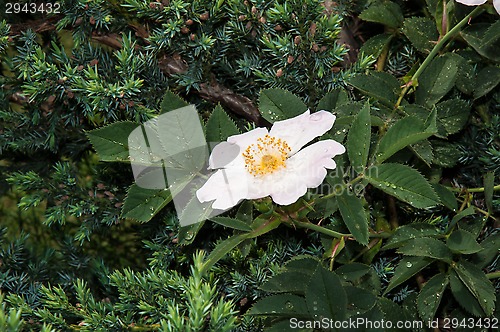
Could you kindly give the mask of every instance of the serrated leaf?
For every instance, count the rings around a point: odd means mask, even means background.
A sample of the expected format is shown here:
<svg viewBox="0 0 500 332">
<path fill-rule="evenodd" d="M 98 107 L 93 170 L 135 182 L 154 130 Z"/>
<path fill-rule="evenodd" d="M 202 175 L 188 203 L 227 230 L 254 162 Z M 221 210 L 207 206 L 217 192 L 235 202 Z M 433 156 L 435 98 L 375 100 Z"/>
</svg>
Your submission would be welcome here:
<svg viewBox="0 0 500 332">
<path fill-rule="evenodd" d="M 465 285 L 460 279 L 455 271 L 452 270 L 449 275 L 450 283 L 450 287 L 453 295 L 462 308 L 472 315 L 477 317 L 484 316 L 485 314 L 478 301 Z"/>
<path fill-rule="evenodd" d="M 426 17 L 411 17 L 405 19 L 403 25 L 402 31 L 410 41 L 417 50 L 424 53 L 430 53 L 438 39 L 439 35 L 437 31 L 435 23 L 430 19 Z"/>
<path fill-rule="evenodd" d="M 122 207 L 121 216 L 123 218 L 128 218 L 143 222 L 147 222 L 173 199 L 172 198 L 170 191 L 161 189 L 148 189 L 142 188 L 135 184 L 132 184 L 128 191 Z"/>
<path fill-rule="evenodd" d="M 275 295 L 268 296 L 259 300 L 253 305 L 248 314 L 252 316 L 268 316 L 284 318 L 289 318 L 293 317 L 298 318 L 304 318 L 309 317 L 308 310 L 305 299 L 299 296 L 290 294 L 277 294 Z"/>
<path fill-rule="evenodd" d="M 348 285 L 344 287 L 347 297 L 347 303 L 348 316 L 350 316 L 362 314 L 373 308 L 377 302 L 377 297 L 367 290 L 357 287 Z"/>
<path fill-rule="evenodd" d="M 395 35 L 387 33 L 383 33 L 370 38 L 361 46 L 360 52 L 367 56 L 372 55 L 373 57 L 378 58 L 382 52 L 385 47 L 389 44 Z"/>
<path fill-rule="evenodd" d="M 478 301 L 486 316 L 491 316 L 495 308 L 495 289 L 484 273 L 484 272 L 474 265 L 465 261 L 461 261 L 452 266 L 460 279 L 470 292 Z"/>
<path fill-rule="evenodd" d="M 434 238 L 425 237 L 421 238 L 417 238 L 409 240 L 402 246 L 396 252 L 409 256 L 427 257 L 436 259 L 444 261 L 450 263 L 452 260 L 452 253 L 448 247 L 441 241 Z"/>
<path fill-rule="evenodd" d="M 398 164 L 391 164 L 389 163 L 370 167 L 367 172 L 365 177 L 374 187 L 383 191 L 417 208 L 426 208 L 434 206 L 440 203 L 439 198 L 425 178 L 417 171 L 409 166 Z"/>
<path fill-rule="evenodd" d="M 431 144 L 433 147 L 434 153 L 434 157 L 433 164 L 443 167 L 450 168 L 455 166 L 458 162 L 460 155 L 460 153 L 457 147 L 457 144 L 451 142 L 439 140 L 432 140 Z"/>
<path fill-rule="evenodd" d="M 288 91 L 280 89 L 267 89 L 261 91 L 259 99 L 259 109 L 264 119 L 272 123 L 276 121 L 285 120 L 299 115 L 303 113 L 307 110 L 307 107 L 301 99 Z"/>
<path fill-rule="evenodd" d="M 305 294 L 305 298 L 308 310 L 312 316 L 316 315 L 339 321 L 343 320 L 346 316 L 347 298 L 344 288 L 342 286 L 340 279 L 335 273 L 325 269 L 322 265 L 318 265 L 309 282 Z"/>
<path fill-rule="evenodd" d="M 403 257 L 396 268 L 393 276 L 390 281 L 384 294 L 386 294 L 395 288 L 400 285 L 432 263 L 434 260 L 430 258 L 426 257 Z"/>
<path fill-rule="evenodd" d="M 431 136 L 435 133 L 427 128 L 424 123 L 417 118 L 412 116 L 408 116 L 398 121 L 392 126 L 388 130 L 385 135 L 381 138 L 376 155 L 376 159 L 377 163 L 381 163 L 400 150 L 412 144 L 414 144 Z"/>
<path fill-rule="evenodd" d="M 431 183 L 432 187 L 439 197 L 439 198 L 443 205 L 453 211 L 457 211 L 458 210 L 458 206 L 456 198 L 453 192 L 444 186 L 436 183 Z"/>
<path fill-rule="evenodd" d="M 309 274 L 307 275 L 312 275 L 316 269 L 316 268 L 320 262 L 317 257 L 306 255 L 301 255 L 290 258 L 290 260 L 285 263 L 285 267 L 287 271 L 294 271 Z"/>
<path fill-rule="evenodd" d="M 439 273 L 434 276 L 426 282 L 424 286 L 421 290 L 418 296 L 417 301 L 417 307 L 421 318 L 425 321 L 429 321 L 434 318 L 435 315 L 441 301 L 444 292 L 448 285 L 448 275 L 444 273 Z"/>
<path fill-rule="evenodd" d="M 432 151 L 432 146 L 428 140 L 423 140 L 418 142 L 411 145 L 410 144 L 410 148 L 417 157 L 421 160 L 429 167 L 431 167 L 432 162 L 434 158 L 433 149 Z"/>
<path fill-rule="evenodd" d="M 323 110 L 332 111 L 337 107 L 350 101 L 347 92 L 343 89 L 337 88 L 327 93 L 319 102 L 317 108 L 317 110 Z"/>
<path fill-rule="evenodd" d="M 326 218 L 330 216 L 335 212 L 338 210 L 338 205 L 336 200 L 331 198 L 319 198 L 314 201 L 313 211 L 309 212 L 308 216 L 311 218 Z"/>
<path fill-rule="evenodd" d="M 226 141 L 229 136 L 236 135 L 240 133 L 236 125 L 222 108 L 220 105 L 217 105 L 210 116 L 206 124 L 206 134 L 207 142 L 221 142 Z"/>
<path fill-rule="evenodd" d="M 370 105 L 367 102 L 365 105 L 355 118 L 348 133 L 346 147 L 351 165 L 360 174 L 364 169 L 367 163 L 368 155 L 370 146 L 371 130 Z"/>
<path fill-rule="evenodd" d="M 445 95 L 451 90 L 455 83 L 461 58 L 453 56 L 453 54 L 446 54 L 446 55 L 435 58 L 423 72 L 418 81 L 418 86 L 416 90 L 416 103 L 422 105 L 429 107 L 435 104 Z"/>
<path fill-rule="evenodd" d="M 368 221 L 361 199 L 357 197 L 352 193 L 344 190 L 340 195 L 336 196 L 340 212 L 343 220 L 350 232 L 360 244 L 364 245 L 368 245 Z"/>
<path fill-rule="evenodd" d="M 468 121 L 471 107 L 469 103 L 463 100 L 459 99 L 451 99 L 440 103 L 436 105 L 438 125 L 438 133 L 442 136 L 447 136 L 456 133 L 462 129 Z"/>
<path fill-rule="evenodd" d="M 252 229 L 248 224 L 243 221 L 234 218 L 217 216 L 216 217 L 212 217 L 208 219 L 222 226 L 238 230 L 250 232 Z"/>
<path fill-rule="evenodd" d="M 86 132 L 86 134 L 97 153 L 101 161 L 122 161 L 129 162 L 129 153 L 128 138 L 131 132 L 132 132 L 141 125 L 133 122 L 126 121 L 124 122 L 116 122 L 107 126 Z"/>
<path fill-rule="evenodd" d="M 456 253 L 466 254 L 470 254 L 478 252 L 483 249 L 476 241 L 475 236 L 471 233 L 464 230 L 454 230 L 450 235 L 447 240 L 447 245 L 449 249 Z"/>
<path fill-rule="evenodd" d="M 405 225 L 398 227 L 394 234 L 390 238 L 382 249 L 384 250 L 396 248 L 402 245 L 409 240 L 421 237 L 435 237 L 439 236 L 442 232 L 435 226 L 425 223 L 414 223 Z"/>
<path fill-rule="evenodd" d="M 476 83 L 473 94 L 474 99 L 477 99 L 485 95 L 494 89 L 500 82 L 500 68 L 491 66 L 484 68 L 477 74 L 476 79 Z"/>
<path fill-rule="evenodd" d="M 161 113 L 165 113 L 184 107 L 189 105 L 186 101 L 176 94 L 169 90 L 167 90 L 164 95 L 163 99 L 160 106 L 161 110 Z"/>
<path fill-rule="evenodd" d="M 336 269 L 335 271 L 340 278 L 344 281 L 354 282 L 359 279 L 368 274 L 371 270 L 371 266 L 361 263 L 354 262 L 352 263 L 343 265 Z"/>
<path fill-rule="evenodd" d="M 475 70 L 475 66 L 474 66 L 466 61 L 462 61 L 460 65 L 459 71 L 456 82 L 456 87 L 463 93 L 468 95 L 472 95 L 474 90 L 475 84 L 475 77 L 476 75 Z"/>
<path fill-rule="evenodd" d="M 376 99 L 378 101 L 389 107 L 393 107 L 397 100 L 401 89 L 399 81 L 393 75 L 383 72 L 370 72 L 370 75 L 358 75 L 351 78 L 348 82 L 350 84 L 365 94 Z"/>
<path fill-rule="evenodd" d="M 465 41 L 481 55 L 495 62 L 500 62 L 500 42 L 499 44 L 500 36 L 500 21 L 496 20 L 493 24 L 485 23 L 481 23 L 470 25 L 468 27 L 461 31 L 461 35 Z"/>
<path fill-rule="evenodd" d="M 240 205 L 236 214 L 236 218 L 250 225 L 253 221 L 253 202 L 250 200 L 244 200 Z"/>
<path fill-rule="evenodd" d="M 277 293 L 294 293 L 300 295 L 304 295 L 307 284 L 311 276 L 310 272 L 303 272 L 295 270 L 291 271 L 285 271 L 273 276 L 264 283 L 260 288 L 266 292 Z M 301 280 L 301 282 L 297 282 L 297 280 Z"/>
<path fill-rule="evenodd" d="M 469 261 L 475 264 L 479 268 L 484 268 L 490 264 L 498 256 L 500 249 L 500 233 L 496 233 L 489 236 L 481 242 L 481 247 L 484 249 L 470 256 Z"/>
<path fill-rule="evenodd" d="M 201 272 L 203 273 L 207 272 L 211 269 L 213 265 L 228 253 L 241 243 L 248 238 L 248 233 L 243 233 L 245 234 L 240 234 L 234 235 L 217 244 L 205 261 Z"/>
<path fill-rule="evenodd" d="M 403 22 L 403 14 L 398 4 L 388 1 L 383 2 L 385 3 L 377 3 L 372 5 L 361 13 L 359 16 L 363 20 L 382 24 L 392 28 L 397 28 L 401 26 Z"/>
</svg>

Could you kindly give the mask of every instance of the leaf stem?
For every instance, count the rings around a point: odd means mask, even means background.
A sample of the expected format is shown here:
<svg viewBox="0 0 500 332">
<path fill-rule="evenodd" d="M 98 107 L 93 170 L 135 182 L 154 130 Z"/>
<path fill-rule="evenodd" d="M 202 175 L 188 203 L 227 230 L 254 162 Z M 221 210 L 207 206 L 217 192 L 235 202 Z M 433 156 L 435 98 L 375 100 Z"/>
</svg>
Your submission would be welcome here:
<svg viewBox="0 0 500 332">
<path fill-rule="evenodd" d="M 478 193 L 486 191 L 484 187 L 472 188 L 463 188 L 449 187 L 445 187 L 448 189 L 455 192 L 461 192 Z M 497 185 L 493 187 L 493 191 L 497 191 L 500 190 L 500 185 Z"/>
<path fill-rule="evenodd" d="M 457 33 L 461 30 L 463 26 L 467 24 L 471 18 L 479 14 L 484 10 L 482 6 L 478 6 L 473 10 L 443 36 L 443 38 L 437 42 L 422 64 L 414 74 L 411 79 L 409 83 L 404 87 L 395 105 L 396 110 L 399 107 L 404 97 L 410 88 L 413 84 L 412 83 L 417 81 L 419 77 L 425 69 L 439 52 L 446 43 Z"/>
<path fill-rule="evenodd" d="M 485 276 L 489 279 L 493 279 L 500 278 L 500 270 L 497 271 L 485 274 L 487 275 Z"/>
</svg>

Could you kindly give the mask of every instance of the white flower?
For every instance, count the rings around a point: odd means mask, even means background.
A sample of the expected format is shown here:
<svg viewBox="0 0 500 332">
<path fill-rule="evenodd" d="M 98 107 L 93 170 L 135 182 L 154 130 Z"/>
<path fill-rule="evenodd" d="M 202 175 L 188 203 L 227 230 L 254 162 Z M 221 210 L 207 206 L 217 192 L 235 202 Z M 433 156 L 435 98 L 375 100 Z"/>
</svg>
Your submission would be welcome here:
<svg viewBox="0 0 500 332">
<path fill-rule="evenodd" d="M 308 142 L 322 135 L 332 128 L 336 116 L 326 111 L 319 111 L 310 115 L 309 110 L 296 117 L 282 121 L 275 122 L 269 132 L 266 128 L 258 128 L 242 134 L 229 137 L 226 142 L 219 143 L 213 150 L 209 160 L 209 169 L 218 169 L 196 193 L 198 200 L 202 202 L 214 201 L 212 207 L 216 209 L 229 209 L 243 199 L 254 199 L 270 196 L 276 204 L 287 205 L 295 202 L 306 193 L 307 189 L 318 187 L 323 181 L 327 173 L 326 169 L 334 169 L 337 163 L 331 158 L 345 152 L 344 146 L 333 140 L 326 140 L 320 141 L 303 148 Z"/>
<path fill-rule="evenodd" d="M 470 6 L 474 6 L 481 5 L 487 2 L 489 0 L 455 0 L 458 2 L 465 5 Z M 493 5 L 496 11 L 500 14 L 500 0 L 493 0 Z"/>
</svg>

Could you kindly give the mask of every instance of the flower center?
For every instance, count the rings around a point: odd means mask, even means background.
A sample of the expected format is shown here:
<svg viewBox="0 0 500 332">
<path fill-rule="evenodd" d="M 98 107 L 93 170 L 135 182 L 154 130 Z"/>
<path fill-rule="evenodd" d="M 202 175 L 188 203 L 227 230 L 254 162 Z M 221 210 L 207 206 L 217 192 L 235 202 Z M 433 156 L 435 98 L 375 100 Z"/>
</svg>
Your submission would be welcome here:
<svg viewBox="0 0 500 332">
<path fill-rule="evenodd" d="M 286 166 L 285 162 L 291 149 L 286 142 L 279 138 L 277 139 L 267 134 L 265 137 L 257 139 L 257 143 L 250 144 L 242 154 L 245 160 L 245 166 L 252 176 L 260 176 L 272 173 Z"/>
</svg>

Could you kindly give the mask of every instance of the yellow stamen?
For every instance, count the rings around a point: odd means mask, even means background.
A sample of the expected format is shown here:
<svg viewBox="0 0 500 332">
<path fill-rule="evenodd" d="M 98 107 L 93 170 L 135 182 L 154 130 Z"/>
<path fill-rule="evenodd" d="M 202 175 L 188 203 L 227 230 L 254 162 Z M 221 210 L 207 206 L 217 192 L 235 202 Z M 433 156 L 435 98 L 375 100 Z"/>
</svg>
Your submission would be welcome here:
<svg viewBox="0 0 500 332">
<path fill-rule="evenodd" d="M 252 176 L 260 176 L 272 173 L 286 166 L 285 162 L 291 149 L 286 142 L 279 138 L 277 139 L 267 134 L 264 138 L 259 138 L 256 143 L 249 145 L 242 154 L 245 160 L 245 166 Z"/>
</svg>

